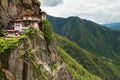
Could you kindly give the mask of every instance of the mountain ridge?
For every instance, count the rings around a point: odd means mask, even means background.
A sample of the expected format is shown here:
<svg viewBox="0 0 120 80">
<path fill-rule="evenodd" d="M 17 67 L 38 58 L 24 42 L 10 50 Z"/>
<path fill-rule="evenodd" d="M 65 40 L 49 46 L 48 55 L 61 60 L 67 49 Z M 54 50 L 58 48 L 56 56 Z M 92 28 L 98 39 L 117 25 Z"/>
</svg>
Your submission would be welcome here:
<svg viewBox="0 0 120 80">
<path fill-rule="evenodd" d="M 98 80 L 102 80 L 100 78 L 93 74 L 88 72 L 85 68 L 81 67 L 76 61 L 67 55 L 66 56 L 68 61 L 69 59 L 73 62 L 77 64 L 77 66 L 73 67 L 71 67 L 72 63 L 65 63 L 65 61 L 57 55 L 57 49 L 56 40 L 55 38 L 50 24 L 46 19 L 42 19 L 41 16 L 41 12 L 39 0 L 1 0 L 0 3 L 0 79 L 3 80 L 8 80 L 6 79 L 15 80 L 32 80 L 30 79 L 37 80 L 73 80 L 72 76 L 73 78 L 73 75 L 75 79 L 89 79 L 94 80 L 94 79 Z M 38 28 L 37 30 L 32 26 L 22 32 L 23 33 L 16 37 L 13 37 L 13 36 L 9 38 L 4 36 L 4 28 L 5 30 L 10 27 L 8 24 L 10 20 L 19 15 L 23 13 L 21 12 L 27 11 L 31 11 L 31 10 L 36 13 L 37 18 L 39 18 L 41 19 L 38 23 L 37 22 L 39 30 Z M 62 55 L 65 54 L 63 53 L 67 54 L 64 50 L 58 52 Z M 66 67 L 70 67 L 69 72 Z M 77 72 L 73 71 L 75 70 L 80 70 Z M 76 73 L 77 74 L 72 74 L 72 73 Z"/>
<path fill-rule="evenodd" d="M 66 37 L 72 41 L 73 41 L 77 44 L 84 49 L 85 49 L 93 54 L 100 56 L 106 57 L 114 60 L 113 61 L 113 62 L 119 65 L 120 63 L 119 64 L 120 57 L 119 59 L 120 55 L 119 53 L 120 51 L 120 32 L 118 31 L 114 31 L 104 26 L 102 26 L 98 24 L 87 20 L 74 17 L 66 18 L 61 18 L 57 17 L 47 16 L 48 19 L 51 23 L 53 27 L 54 32 L 56 32 L 58 34 Z"/>
<path fill-rule="evenodd" d="M 80 80 L 78 79 L 85 80 L 109 80 L 120 79 L 120 61 L 119 63 L 120 57 L 119 52 L 120 48 L 120 44 L 119 43 L 120 39 L 119 34 L 120 32 L 113 31 L 100 25 L 88 20 L 82 19 L 73 16 L 68 18 L 63 18 L 47 16 L 47 17 L 51 22 L 53 26 L 53 30 L 61 35 L 63 35 L 67 37 L 67 38 L 62 37 L 58 35 L 52 34 L 54 33 L 51 28 L 51 24 L 45 19 L 41 20 L 38 24 L 39 28 L 38 30 L 34 30 L 33 26 L 22 33 L 20 37 L 11 38 L 1 37 L 0 38 L 0 79 L 4 80 L 9 79 L 14 80 L 18 79 L 19 80 L 31 80 L 29 79 L 38 80 Z M 28 9 L 34 11 L 38 17 L 39 18 L 41 18 L 41 13 L 40 4 L 39 0 L 1 0 L 0 3 L 0 35 L 3 34 L 1 29 L 9 27 L 8 24 L 9 20 L 20 14 Z M 56 42 L 56 38 L 58 42 L 57 44 Z M 58 49 L 58 53 L 57 55 L 57 51 Z M 12 75 L 10 76 L 7 75 Z"/>
<path fill-rule="evenodd" d="M 96 51 L 100 51 L 98 50 L 101 49 L 105 46 L 103 44 L 105 44 L 107 45 L 110 50 L 112 50 L 114 48 L 114 51 L 119 52 L 119 49 L 116 49 L 113 47 L 119 48 L 118 45 L 114 45 L 118 43 L 119 43 L 119 38 L 120 32 L 116 31 L 112 31 L 111 29 L 104 27 L 100 25 L 87 20 L 82 19 L 74 17 L 68 18 L 64 19 L 66 18 L 61 19 L 63 18 L 56 18 L 48 16 L 47 19 L 48 17 L 48 19 L 51 23 L 53 27 L 54 32 L 55 32 L 66 37 L 71 40 L 75 42 L 82 47 L 89 50 L 90 51 L 95 47 L 96 47 L 100 48 Z M 100 44 L 102 43 L 102 45 L 100 45 Z M 94 51 L 91 52 L 94 53 Z M 104 50 L 99 50 L 102 51 Z M 100 52 L 103 53 L 105 52 Z M 109 43 L 107 44 L 105 43 Z M 98 43 L 99 45 L 97 45 Z M 94 50 L 96 50 L 95 48 Z"/>
<path fill-rule="evenodd" d="M 59 47 L 63 49 L 65 51 L 74 59 L 80 64 L 87 70 L 93 74 L 98 76 L 102 79 L 109 80 L 119 79 L 120 67 L 120 66 L 116 65 L 112 62 L 112 58 L 111 60 L 107 58 L 98 56 L 93 54 L 92 54 L 86 50 L 77 45 L 75 42 L 71 41 L 64 37 L 57 35 L 56 35 L 58 43 L 57 43 Z"/>
</svg>

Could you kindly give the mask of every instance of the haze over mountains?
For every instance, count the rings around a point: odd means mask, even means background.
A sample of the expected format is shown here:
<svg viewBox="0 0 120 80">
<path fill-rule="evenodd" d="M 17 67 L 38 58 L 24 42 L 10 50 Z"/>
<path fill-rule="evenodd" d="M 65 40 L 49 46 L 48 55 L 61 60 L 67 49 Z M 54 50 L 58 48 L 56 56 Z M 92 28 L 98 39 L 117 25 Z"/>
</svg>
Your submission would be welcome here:
<svg viewBox="0 0 120 80">
<path fill-rule="evenodd" d="M 120 22 L 116 23 L 105 24 L 103 25 L 113 30 L 120 30 Z"/>
</svg>

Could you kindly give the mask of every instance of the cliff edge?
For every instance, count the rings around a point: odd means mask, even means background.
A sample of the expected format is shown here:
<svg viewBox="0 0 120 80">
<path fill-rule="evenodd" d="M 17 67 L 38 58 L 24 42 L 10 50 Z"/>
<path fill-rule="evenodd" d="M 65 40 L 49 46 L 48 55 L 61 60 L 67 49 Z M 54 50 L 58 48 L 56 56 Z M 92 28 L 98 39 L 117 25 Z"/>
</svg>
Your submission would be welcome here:
<svg viewBox="0 0 120 80">
<path fill-rule="evenodd" d="M 47 20 L 41 20 L 39 23 L 39 29 L 35 30 L 33 26 L 23 32 L 22 32 L 21 36 L 12 38 L 2 37 L 0 37 L 0 80 L 42 80 L 64 80 L 62 79 L 68 80 L 72 80 L 72 78 L 70 74 L 67 70 L 65 65 L 59 58 L 57 54 L 57 48 L 56 39 L 54 36 L 53 32 L 51 31 L 51 27 Z M 9 28 L 8 23 L 11 20 L 15 18 L 15 16 L 19 15 L 29 9 L 30 10 L 31 10 L 36 14 L 38 18 L 41 18 L 41 14 L 40 3 L 38 0 L 0 0 L 0 24 L 1 22 L 0 28 L 4 29 L 8 29 Z"/>
</svg>

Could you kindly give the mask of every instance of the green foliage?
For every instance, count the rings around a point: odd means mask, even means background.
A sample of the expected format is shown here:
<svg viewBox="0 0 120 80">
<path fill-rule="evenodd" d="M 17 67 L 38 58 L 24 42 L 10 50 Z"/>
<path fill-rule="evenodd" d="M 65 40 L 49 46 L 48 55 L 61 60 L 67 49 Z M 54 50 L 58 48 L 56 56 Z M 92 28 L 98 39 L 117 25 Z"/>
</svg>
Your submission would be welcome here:
<svg viewBox="0 0 120 80">
<path fill-rule="evenodd" d="M 17 44 L 18 38 L 8 39 L 10 38 L 6 39 L 8 38 L 0 38 L 0 56 L 2 54 L 6 54 L 11 52 L 11 50 L 13 50 L 19 46 Z"/>
<path fill-rule="evenodd" d="M 78 63 L 76 62 L 78 61 L 76 61 L 71 57 L 67 54 L 69 53 L 66 53 L 63 49 L 59 48 L 58 47 L 58 52 L 61 58 L 65 63 L 67 67 L 67 69 L 71 74 L 73 76 L 73 80 L 102 80 L 100 78 L 90 73 L 82 67 L 83 66 Z"/>
<path fill-rule="evenodd" d="M 103 79 L 109 80 L 120 79 L 119 75 L 120 73 L 120 68 L 119 68 L 120 66 L 116 65 L 111 62 L 112 61 L 108 59 L 104 59 L 94 55 L 85 50 L 80 47 L 75 43 L 63 37 L 61 37 L 57 35 L 56 34 L 58 43 L 58 46 L 62 48 L 72 57 L 81 64 L 82 64 L 84 68 L 88 70 L 90 72 L 102 78 Z"/>
<path fill-rule="evenodd" d="M 38 65 L 35 58 L 35 55 L 33 51 L 32 52 L 32 48 L 28 48 L 27 50 L 23 51 L 22 52 L 22 53 L 18 56 L 24 60 L 27 60 L 25 59 L 29 60 L 35 71 L 34 73 L 33 73 L 37 80 L 38 78 L 39 80 L 42 79 L 47 80 L 44 74 L 43 72 L 42 74 L 43 70 L 42 72 L 42 68 L 39 63 Z"/>
<path fill-rule="evenodd" d="M 118 31 L 113 31 L 105 27 L 95 23 L 94 22 L 83 19 L 81 19 L 77 17 L 71 17 L 64 19 L 66 18 L 56 18 L 49 16 L 47 17 L 51 23 L 53 27 L 53 30 L 57 33 L 66 37 L 71 40 L 75 42 L 76 43 L 72 43 L 69 41 L 68 40 L 66 41 L 61 38 L 64 41 L 60 41 L 58 37 L 59 46 L 61 47 L 75 59 L 80 63 L 88 70 L 92 73 L 97 75 L 101 77 L 103 79 L 112 80 L 119 79 L 120 69 L 120 68 L 116 66 L 120 66 L 120 32 Z M 101 57 L 103 57 L 106 59 L 101 59 Z M 90 55 L 93 54 L 95 55 Z M 93 56 L 96 55 L 98 56 Z M 80 48 L 81 47 L 83 48 Z M 102 67 L 103 66 L 105 67 Z"/>
<path fill-rule="evenodd" d="M 7 53 L 10 53 L 13 50 L 17 48 L 18 48 L 18 44 L 20 40 L 27 38 L 27 36 L 26 35 L 29 35 L 30 37 L 33 37 L 36 34 L 36 32 L 34 32 L 33 30 L 30 29 L 30 30 L 29 29 L 19 37 L 16 38 L 6 38 L 6 37 L 2 37 L 0 38 L 0 56 L 1 54 L 7 54 Z M 31 33 L 32 30 L 33 32 Z M 33 33 L 34 32 L 34 34 Z M 33 35 L 33 36 L 32 35 Z"/>
<path fill-rule="evenodd" d="M 4 35 L 4 33 L 3 29 L 0 28 L 0 37 L 3 37 Z"/>
<path fill-rule="evenodd" d="M 51 23 L 54 31 L 59 34 L 66 37 L 71 40 L 78 44 L 78 46 L 79 46 L 89 51 L 90 52 L 99 56 L 103 56 L 114 60 L 115 63 L 120 65 L 120 57 L 119 59 L 120 55 L 119 53 L 120 51 L 120 32 L 114 31 L 111 30 L 105 27 L 95 23 L 94 22 L 83 19 L 81 19 L 77 17 L 70 17 L 66 19 L 62 18 L 56 18 L 48 16 L 47 19 L 48 17 L 48 19 Z"/>
<path fill-rule="evenodd" d="M 58 66 L 58 62 L 51 62 L 50 65 L 51 69 L 53 70 L 57 68 Z"/>
<path fill-rule="evenodd" d="M 17 45 L 18 39 L 19 38 L 0 38 L 0 79 L 5 80 L 6 80 L 6 78 L 4 74 L 2 73 L 1 69 L 2 67 L 7 68 L 8 68 L 8 64 L 7 66 L 9 58 L 9 54 L 15 49 L 18 48 L 18 43 Z"/>
<path fill-rule="evenodd" d="M 30 37 L 31 39 L 36 37 L 37 33 L 37 31 L 31 28 L 27 29 L 24 33 L 26 35 Z"/>
<path fill-rule="evenodd" d="M 41 20 L 40 22 L 42 25 L 43 26 L 42 31 L 44 35 L 44 37 L 47 43 L 47 45 L 50 45 L 52 43 L 53 33 L 51 25 L 48 20 Z"/>
<path fill-rule="evenodd" d="M 28 49 L 24 51 L 22 51 L 22 53 L 18 56 L 21 58 L 28 58 L 33 60 L 34 58 L 34 53 L 33 53 L 31 48 Z"/>
<path fill-rule="evenodd" d="M 40 1 L 38 0 L 31 0 L 36 3 L 40 3 Z"/>
<path fill-rule="evenodd" d="M 15 49 L 19 49 L 19 42 L 20 44 L 22 40 L 23 42 L 26 41 L 28 40 L 26 39 L 32 39 L 30 40 L 36 39 L 38 33 L 39 36 L 40 31 L 36 31 L 30 28 L 30 29 L 24 31 L 26 32 L 23 32 L 21 36 L 16 38 L 7 38 L 3 37 L 5 38 L 0 38 L 0 61 L 2 58 L 2 61 L 5 57 L 5 61 L 6 59 L 8 63 L 9 53 L 10 53 Z M 29 47 L 30 48 L 23 50 L 25 51 L 21 51 L 20 50 L 21 54 L 19 54 L 19 58 L 22 58 L 24 62 L 25 61 L 28 60 L 28 63 L 29 61 L 31 66 L 29 67 L 33 68 L 34 72 L 35 73 L 33 73 L 36 78 L 36 79 L 41 80 L 47 80 L 46 75 L 44 75 L 44 71 L 43 69 L 45 68 L 41 67 L 41 64 L 38 64 L 36 59 L 34 58 L 36 58 L 34 52 L 33 52 L 31 47 L 32 47 L 29 43 L 25 42 L 24 46 L 25 45 Z M 0 72 L 0 80 L 3 75 L 1 73 L 3 72 Z M 1 63 L 0 65 L 1 67 Z"/>
</svg>

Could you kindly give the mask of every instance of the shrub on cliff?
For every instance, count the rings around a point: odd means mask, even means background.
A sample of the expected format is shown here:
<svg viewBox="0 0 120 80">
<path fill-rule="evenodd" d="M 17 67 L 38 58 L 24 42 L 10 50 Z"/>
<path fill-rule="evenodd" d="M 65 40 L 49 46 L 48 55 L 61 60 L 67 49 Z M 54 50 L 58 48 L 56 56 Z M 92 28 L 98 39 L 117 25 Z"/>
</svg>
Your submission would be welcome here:
<svg viewBox="0 0 120 80">
<path fill-rule="evenodd" d="M 53 33 L 51 25 L 48 20 L 42 20 L 41 19 L 40 24 L 43 24 L 41 25 L 42 29 L 41 29 L 44 35 L 44 37 L 47 43 L 47 45 L 50 45 L 52 43 L 52 39 Z M 42 26 L 43 26 L 43 27 L 42 28 Z"/>
<path fill-rule="evenodd" d="M 0 16 L 0 37 L 3 37 L 3 29 L 2 29 L 4 25 L 2 20 Z"/>
<path fill-rule="evenodd" d="M 0 37 L 3 37 L 4 36 L 3 31 L 2 27 L 1 29 L 0 27 Z"/>
</svg>

